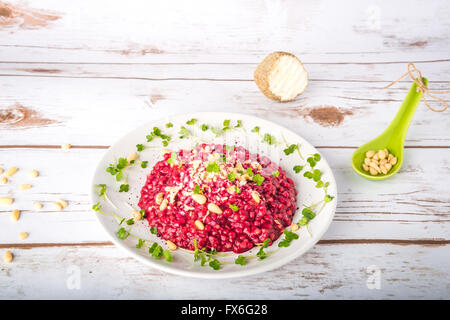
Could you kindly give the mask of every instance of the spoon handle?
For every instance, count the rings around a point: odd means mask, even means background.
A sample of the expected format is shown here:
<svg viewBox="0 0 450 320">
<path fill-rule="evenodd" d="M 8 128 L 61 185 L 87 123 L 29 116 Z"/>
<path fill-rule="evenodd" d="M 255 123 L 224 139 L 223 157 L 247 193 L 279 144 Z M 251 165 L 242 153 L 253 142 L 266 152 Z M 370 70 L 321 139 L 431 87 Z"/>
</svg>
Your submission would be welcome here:
<svg viewBox="0 0 450 320">
<path fill-rule="evenodd" d="M 398 137 L 399 141 L 404 141 L 411 122 L 422 97 L 422 92 L 417 90 L 417 85 L 414 81 L 409 91 L 402 104 L 395 117 L 389 126 L 389 127 L 385 130 Z M 423 83 L 426 85 L 428 84 L 428 80 L 426 78 L 422 78 Z"/>
</svg>

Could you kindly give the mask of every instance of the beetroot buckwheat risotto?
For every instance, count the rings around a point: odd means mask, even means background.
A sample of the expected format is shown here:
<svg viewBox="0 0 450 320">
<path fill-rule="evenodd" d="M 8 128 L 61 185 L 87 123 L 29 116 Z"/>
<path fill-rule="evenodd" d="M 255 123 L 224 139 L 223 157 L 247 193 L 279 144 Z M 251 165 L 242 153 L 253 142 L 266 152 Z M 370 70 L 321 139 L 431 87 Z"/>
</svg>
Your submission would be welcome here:
<svg viewBox="0 0 450 320">
<path fill-rule="evenodd" d="M 173 241 L 178 247 L 194 250 L 194 239 L 196 239 L 197 247 L 220 252 L 232 251 L 240 254 L 269 239 L 273 242 L 283 233 L 283 229 L 290 225 L 296 208 L 296 190 L 293 182 L 278 165 L 266 157 L 251 153 L 246 149 L 240 146 L 229 147 L 224 145 L 202 144 L 191 150 L 164 153 L 164 159 L 155 164 L 142 189 L 139 207 L 145 210 L 149 226 L 157 228 L 157 235 L 163 239 Z"/>
</svg>

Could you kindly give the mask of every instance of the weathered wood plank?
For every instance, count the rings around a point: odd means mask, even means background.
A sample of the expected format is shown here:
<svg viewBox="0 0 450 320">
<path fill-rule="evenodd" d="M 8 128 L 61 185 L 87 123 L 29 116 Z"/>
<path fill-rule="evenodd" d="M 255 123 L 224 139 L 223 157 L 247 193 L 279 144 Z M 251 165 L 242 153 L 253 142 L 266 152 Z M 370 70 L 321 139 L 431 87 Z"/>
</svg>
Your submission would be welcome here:
<svg viewBox="0 0 450 320">
<path fill-rule="evenodd" d="M 305 299 L 324 299 L 328 298 L 349 299 L 405 299 L 409 298 L 428 299 L 447 299 L 449 292 L 449 268 L 447 256 L 448 247 L 442 246 L 393 245 L 385 244 L 356 244 L 343 246 L 331 245 L 318 245 L 301 257 L 280 269 L 254 276 L 224 281 L 217 280 L 203 281 L 166 274 L 150 268 L 127 256 L 117 248 L 110 246 L 50 247 L 13 249 L 15 259 L 13 263 L 0 266 L 0 298 L 5 299 L 79 298 L 86 299 L 144 299 Z M 373 270 L 380 270 L 380 289 L 371 289 L 370 283 L 374 283 Z M 74 289 L 66 284 L 70 282 L 73 286 L 76 274 L 80 275 L 80 289 Z"/>
<path fill-rule="evenodd" d="M 390 89 L 382 89 L 385 83 L 333 81 L 311 81 L 309 88 L 297 101 L 282 104 L 269 100 L 261 94 L 252 81 L 164 80 L 149 81 L 132 79 L 104 79 L 33 77 L 0 77 L 0 145 L 58 145 L 67 141 L 75 145 L 109 145 L 133 128 L 151 119 L 157 119 L 179 113 L 202 111 L 226 111 L 247 113 L 272 120 L 297 132 L 316 146 L 357 146 L 379 134 L 393 118 L 409 87 L 408 83 L 402 83 Z M 405 143 L 410 146 L 450 146 L 448 131 L 449 113 L 435 114 L 422 105 L 418 108 Z"/>
<path fill-rule="evenodd" d="M 323 0 L 310 3 L 294 1 L 228 1 L 224 3 L 213 3 L 205 0 L 197 1 L 195 6 L 182 0 L 168 3 L 155 1 L 131 1 L 125 5 L 104 0 L 84 6 L 54 0 L 34 1 L 24 4 L 13 0 L 8 13 L 4 13 L 0 26 L 1 40 L 0 61 L 102 61 L 165 61 L 254 62 L 275 49 L 291 51 L 304 56 L 307 61 L 398 61 L 423 60 L 425 51 L 429 59 L 442 59 L 442 53 L 448 55 L 449 44 L 448 35 L 450 27 L 447 22 L 450 10 L 444 1 L 423 2 L 418 0 L 410 1 L 404 0 L 393 3 L 381 2 L 369 4 L 354 0 L 337 3 L 331 0 Z M 34 20 L 24 19 L 16 12 L 25 10 Z M 421 16 L 410 15 L 408 7 L 413 7 Z M 343 6 L 352 10 L 342 10 Z"/>
<path fill-rule="evenodd" d="M 406 149 L 405 154 L 405 163 L 401 172 L 389 180 L 377 182 L 368 181 L 356 175 L 348 165 L 353 149 L 319 149 L 328 160 L 336 176 L 339 191 L 337 212 L 334 221 L 323 239 L 330 240 L 365 239 L 381 239 L 414 240 L 427 239 L 450 240 L 449 227 L 450 198 L 445 185 L 450 178 L 450 170 L 448 164 L 449 149 Z M 94 168 L 104 151 L 97 149 L 71 149 L 67 152 L 57 149 L 18 149 L 0 148 L 0 168 L 6 168 L 15 164 L 20 170 L 7 185 L 0 185 L 0 196 L 10 196 L 16 199 L 13 208 L 22 209 L 22 218 L 16 223 L 10 222 L 9 212 L 11 208 L 0 207 L 0 224 L 7 226 L 0 234 L 0 242 L 5 244 L 18 242 L 18 234 L 23 231 L 30 232 L 30 237 L 23 243 L 68 243 L 109 241 L 107 237 L 99 227 L 90 209 L 92 205 L 87 193 L 90 189 L 89 182 Z M 69 201 L 69 205 L 63 212 L 55 212 L 51 204 L 59 198 Z M 28 178 L 27 171 L 33 168 L 39 170 L 40 176 L 35 179 Z M 36 212 L 32 206 L 34 201 L 40 201 L 45 205 L 41 212 Z M 22 183 L 30 183 L 34 186 L 28 191 L 19 191 L 18 186 Z"/>
</svg>

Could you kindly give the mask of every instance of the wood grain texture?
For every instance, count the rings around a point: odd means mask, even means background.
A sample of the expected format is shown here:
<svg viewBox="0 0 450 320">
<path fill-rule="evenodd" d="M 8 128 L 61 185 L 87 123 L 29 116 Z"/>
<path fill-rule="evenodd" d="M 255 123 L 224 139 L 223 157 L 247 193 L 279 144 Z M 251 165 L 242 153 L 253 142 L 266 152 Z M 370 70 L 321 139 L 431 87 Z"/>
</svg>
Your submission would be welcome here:
<svg viewBox="0 0 450 320">
<path fill-rule="evenodd" d="M 367 244 L 337 245 L 318 245 L 293 262 L 277 270 L 254 276 L 223 281 L 219 280 L 202 281 L 166 274 L 144 266 L 112 246 L 45 247 L 29 249 L 25 248 L 13 250 L 15 257 L 14 263 L 0 267 L 0 298 L 5 299 L 16 297 L 33 299 L 45 297 L 57 299 L 69 298 L 74 299 L 97 299 L 101 298 L 120 299 L 250 299 L 325 299 L 333 298 L 362 299 L 429 298 L 444 299 L 448 297 L 449 272 L 446 254 L 447 247 L 431 247 L 378 244 Z M 379 268 L 381 274 L 380 289 L 368 289 L 367 282 L 371 274 L 367 267 Z M 80 272 L 80 290 L 69 290 L 66 283 L 76 267 Z"/>
<path fill-rule="evenodd" d="M 316 146 L 358 146 L 379 134 L 393 119 L 410 85 L 403 83 L 389 89 L 382 89 L 385 83 L 330 81 L 312 82 L 306 92 L 295 101 L 282 104 L 268 100 L 251 81 L 220 81 L 179 79 L 175 80 L 101 79 L 97 78 L 57 78 L 51 75 L 47 77 L 0 77 L 0 90 L 5 93 L 0 97 L 0 108 L 9 109 L 19 106 L 41 115 L 38 122 L 47 124 L 39 126 L 36 122 L 28 122 L 27 127 L 6 123 L 0 124 L 0 145 L 28 145 L 33 144 L 46 145 L 50 144 L 57 145 L 68 142 L 74 145 L 109 145 L 133 128 L 147 121 L 154 120 L 189 111 L 221 111 L 240 112 L 254 115 L 271 120 L 297 132 Z M 433 113 L 422 104 L 418 109 L 407 136 L 406 145 L 411 146 L 450 146 L 448 130 L 449 113 Z M 320 113 L 324 108 L 333 110 L 331 119 L 326 117 L 330 112 Z M 192 75 L 196 73 L 195 68 L 189 67 Z M 27 88 L 27 95 L 23 95 L 23 87 Z"/>
<path fill-rule="evenodd" d="M 18 165 L 19 171 L 7 185 L 0 185 L 0 195 L 15 196 L 14 206 L 22 210 L 21 220 L 13 224 L 9 218 L 9 208 L 0 206 L 0 253 L 10 248 L 16 257 L 13 264 L 0 264 L 0 298 L 77 298 L 154 299 L 193 298 L 263 299 L 386 298 L 449 298 L 450 200 L 447 183 L 450 179 L 449 113 L 434 114 L 421 105 L 417 110 L 406 140 L 405 162 L 401 172 L 391 179 L 374 183 L 360 178 L 352 171 L 349 160 L 355 148 L 378 134 L 393 118 L 410 85 L 406 79 L 390 89 L 381 89 L 405 71 L 407 62 L 415 62 L 429 80 L 431 89 L 448 89 L 450 84 L 450 7 L 446 1 L 403 0 L 392 2 L 374 1 L 369 4 L 357 0 L 300 2 L 292 0 L 214 2 L 203 0 L 197 2 L 132 0 L 125 3 L 99 0 L 83 3 L 55 0 L 0 1 L 0 168 Z M 293 130 L 318 147 L 332 167 L 338 183 L 339 201 L 335 219 L 323 239 L 307 254 L 278 270 L 247 278 L 224 281 L 201 281 L 164 274 L 144 266 L 115 248 L 94 219 L 88 195 L 91 175 L 104 150 L 118 138 L 143 122 L 186 112 L 223 110 L 250 114 L 271 120 Z M 267 100 L 252 81 L 254 68 L 269 53 L 278 50 L 293 52 L 303 61 L 311 80 L 306 92 L 293 102 L 281 104 Z M 69 266 L 79 266 L 81 273 L 81 290 L 68 290 L 66 284 Z M 381 268 L 381 290 L 369 290 L 366 284 L 370 265 Z M 54 212 L 50 204 L 58 198 L 68 199 L 69 205 L 63 212 Z M 40 170 L 40 177 L 30 181 L 26 173 L 30 169 Z M 32 201 L 41 201 L 45 207 L 38 213 L 32 209 Z M 28 191 L 18 192 L 20 183 L 30 183 L 34 186 Z M 30 237 L 19 243 L 18 232 L 29 231 Z M 65 153 L 58 147 L 63 143 L 71 143 L 74 147 Z"/>
</svg>

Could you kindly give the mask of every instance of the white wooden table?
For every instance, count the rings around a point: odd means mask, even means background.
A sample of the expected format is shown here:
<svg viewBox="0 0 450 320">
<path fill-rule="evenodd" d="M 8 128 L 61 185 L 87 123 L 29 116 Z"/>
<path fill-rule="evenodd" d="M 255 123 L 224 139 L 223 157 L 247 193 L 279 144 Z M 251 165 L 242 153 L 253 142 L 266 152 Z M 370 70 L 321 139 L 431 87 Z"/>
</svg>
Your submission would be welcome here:
<svg viewBox="0 0 450 320">
<path fill-rule="evenodd" d="M 93 1 L 30 0 L 0 2 L 0 168 L 18 167 L 19 171 L 7 185 L 0 185 L 0 196 L 13 196 L 16 200 L 14 207 L 23 211 L 17 224 L 10 221 L 8 207 L 0 207 L 0 252 L 10 249 L 16 258 L 11 264 L 0 263 L 0 298 L 128 298 L 132 299 L 151 298 L 301 299 L 346 298 L 450 298 L 450 191 L 450 111 L 440 114 L 431 112 L 422 104 L 417 111 L 407 137 L 404 166 L 399 174 L 387 181 L 371 182 L 358 177 L 350 168 L 350 157 L 356 147 L 380 133 L 394 116 L 410 85 L 407 79 L 389 89 L 382 88 L 406 71 L 406 62 L 413 61 L 430 80 L 432 89 L 450 88 L 450 4 L 446 1 L 401 0 L 397 1 L 274 1 Z M 94 167 L 108 146 L 121 136 L 145 121 L 184 112 L 214 110 L 240 112 L 266 118 L 294 130 L 320 149 L 331 165 L 338 181 L 339 201 L 334 221 L 323 239 L 311 251 L 281 269 L 251 277 L 222 281 L 202 281 L 170 275 L 144 266 L 113 246 L 95 221 L 88 196 L 90 180 Z M 279 103 L 268 100 L 258 90 L 252 79 L 255 66 L 269 53 L 277 50 L 293 52 L 304 62 L 310 76 L 309 89 L 294 102 Z M 18 192 L 18 185 L 30 181 L 26 172 L 31 169 L 39 170 L 40 176 L 29 191 Z M 69 206 L 63 212 L 54 212 L 50 204 L 57 198 L 69 200 Z M 32 207 L 33 201 L 41 201 L 45 207 L 38 213 Z M 18 232 L 29 232 L 29 239 L 19 241 Z M 61 143 L 72 143 L 73 149 L 61 151 Z M 71 282 L 79 271 L 80 289 Z"/>
</svg>

